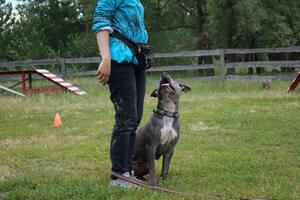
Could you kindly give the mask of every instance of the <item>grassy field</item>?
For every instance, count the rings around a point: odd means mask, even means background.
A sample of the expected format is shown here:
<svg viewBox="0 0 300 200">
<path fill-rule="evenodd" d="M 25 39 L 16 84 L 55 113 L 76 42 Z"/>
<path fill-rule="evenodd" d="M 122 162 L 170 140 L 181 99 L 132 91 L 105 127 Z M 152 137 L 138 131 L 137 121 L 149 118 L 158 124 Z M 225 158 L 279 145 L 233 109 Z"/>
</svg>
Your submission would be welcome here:
<svg viewBox="0 0 300 200">
<path fill-rule="evenodd" d="M 165 181 L 158 179 L 160 186 L 176 190 L 195 193 L 218 194 L 224 199 L 249 198 L 265 197 L 286 200 L 300 199 L 300 99 L 299 90 L 293 95 L 285 93 L 289 82 L 273 82 L 270 90 L 263 90 L 261 83 L 240 83 L 234 82 L 228 83 L 222 88 L 218 81 L 206 82 L 185 81 L 194 91 L 182 96 L 180 107 L 181 117 L 181 137 L 176 147 L 170 170 L 170 178 Z M 0 101 L 0 199 L 138 199 L 211 199 L 207 197 L 189 196 L 181 196 L 155 192 L 146 189 L 129 191 L 108 187 L 110 167 L 109 152 L 109 145 L 114 113 L 106 86 L 85 89 L 89 94 L 85 96 L 78 96 L 68 93 L 35 95 L 24 98 L 1 94 Z M 157 100 L 149 97 L 150 92 L 155 88 L 155 84 L 149 82 L 146 96 L 143 123 L 148 119 Z M 54 116 L 57 111 L 61 114 L 63 124 L 62 128 L 54 128 L 52 124 Z M 78 84 L 96 84 L 97 80 L 90 78 L 84 79 L 73 79 L 72 82 Z M 157 170 L 160 174 L 161 161 L 157 161 Z"/>
</svg>

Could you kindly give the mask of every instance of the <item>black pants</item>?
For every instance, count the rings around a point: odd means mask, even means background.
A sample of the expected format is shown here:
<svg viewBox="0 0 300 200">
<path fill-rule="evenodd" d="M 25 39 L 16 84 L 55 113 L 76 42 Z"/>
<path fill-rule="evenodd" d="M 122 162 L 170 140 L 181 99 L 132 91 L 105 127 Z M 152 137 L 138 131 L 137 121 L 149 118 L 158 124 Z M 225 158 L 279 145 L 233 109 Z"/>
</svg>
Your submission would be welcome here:
<svg viewBox="0 0 300 200">
<path fill-rule="evenodd" d="M 145 92 L 145 70 L 133 64 L 129 63 L 123 63 L 119 64 L 113 61 L 111 68 L 111 72 L 109 81 L 110 97 L 115 109 L 115 123 L 114 128 L 112 134 L 110 150 L 110 156 L 112 164 L 112 171 L 120 173 L 123 173 L 131 170 L 131 159 L 136 136 L 135 131 L 138 126 L 140 122 L 142 117 L 144 100 Z"/>
</svg>

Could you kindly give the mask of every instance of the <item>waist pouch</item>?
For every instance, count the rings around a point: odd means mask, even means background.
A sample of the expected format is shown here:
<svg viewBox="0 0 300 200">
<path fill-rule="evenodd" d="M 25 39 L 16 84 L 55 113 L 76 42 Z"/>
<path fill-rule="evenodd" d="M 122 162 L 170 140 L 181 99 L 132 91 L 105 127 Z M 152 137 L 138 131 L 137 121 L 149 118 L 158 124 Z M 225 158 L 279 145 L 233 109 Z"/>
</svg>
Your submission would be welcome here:
<svg viewBox="0 0 300 200">
<path fill-rule="evenodd" d="M 119 32 L 119 31 L 115 30 L 110 35 L 118 39 L 127 45 L 130 49 L 132 53 L 136 58 L 138 62 L 138 65 L 146 69 L 148 69 L 154 65 L 154 54 L 152 46 L 149 45 L 145 43 L 138 43 L 134 42 L 123 35 Z"/>
</svg>

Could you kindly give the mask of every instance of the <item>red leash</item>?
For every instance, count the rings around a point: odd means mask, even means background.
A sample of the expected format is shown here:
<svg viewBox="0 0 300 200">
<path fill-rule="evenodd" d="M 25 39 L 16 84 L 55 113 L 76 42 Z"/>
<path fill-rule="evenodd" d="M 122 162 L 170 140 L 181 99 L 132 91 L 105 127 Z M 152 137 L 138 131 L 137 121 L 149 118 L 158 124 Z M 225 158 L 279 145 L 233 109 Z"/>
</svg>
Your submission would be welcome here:
<svg viewBox="0 0 300 200">
<path fill-rule="evenodd" d="M 220 199 L 223 198 L 219 195 L 208 194 L 198 193 L 191 193 L 176 191 L 170 189 L 160 188 L 162 187 L 152 186 L 147 184 L 142 181 L 136 180 L 122 175 L 114 172 L 111 172 L 111 176 L 112 175 L 116 177 L 121 179 L 139 186 L 147 188 L 161 192 L 177 194 L 181 195 L 196 196 L 207 197 L 216 199 Z"/>
</svg>

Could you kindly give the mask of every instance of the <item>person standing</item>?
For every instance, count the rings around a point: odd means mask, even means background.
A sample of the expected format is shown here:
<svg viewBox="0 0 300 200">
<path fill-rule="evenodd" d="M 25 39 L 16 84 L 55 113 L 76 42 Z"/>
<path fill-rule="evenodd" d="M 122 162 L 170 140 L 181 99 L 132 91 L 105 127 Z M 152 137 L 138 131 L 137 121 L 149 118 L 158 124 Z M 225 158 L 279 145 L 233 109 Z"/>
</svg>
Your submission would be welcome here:
<svg viewBox="0 0 300 200">
<path fill-rule="evenodd" d="M 144 67 L 139 65 L 137 60 L 128 46 L 118 39 L 110 35 L 115 31 L 119 31 L 122 35 L 135 42 L 142 43 L 147 43 L 148 39 L 148 35 L 144 23 L 144 10 L 143 6 L 139 0 L 98 0 L 93 19 L 92 30 L 97 34 L 97 43 L 99 48 L 101 59 L 96 75 L 102 85 L 108 84 L 110 92 L 110 98 L 114 106 L 115 112 L 115 122 L 112 134 L 110 148 L 110 157 L 112 165 L 111 171 L 130 177 L 132 168 L 131 158 L 136 137 L 135 132 L 142 118 L 146 83 L 145 78 L 145 71 Z M 115 177 L 111 175 L 110 185 L 128 188 L 134 187 L 135 185 Z"/>
</svg>

